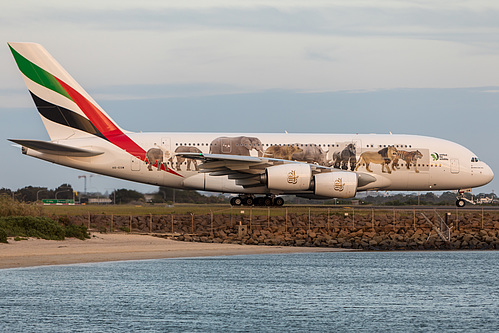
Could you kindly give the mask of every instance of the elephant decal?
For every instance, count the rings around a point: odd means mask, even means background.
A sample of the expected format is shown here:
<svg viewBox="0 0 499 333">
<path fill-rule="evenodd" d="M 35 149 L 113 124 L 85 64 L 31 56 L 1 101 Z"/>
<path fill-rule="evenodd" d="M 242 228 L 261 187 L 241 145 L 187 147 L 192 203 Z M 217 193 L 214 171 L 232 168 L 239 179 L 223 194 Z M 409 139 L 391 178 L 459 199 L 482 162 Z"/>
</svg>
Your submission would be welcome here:
<svg viewBox="0 0 499 333">
<path fill-rule="evenodd" d="M 250 156 L 251 151 L 253 150 L 257 151 L 258 157 L 263 157 L 263 146 L 260 140 L 255 137 L 240 136 L 238 137 L 220 137 L 216 138 L 211 142 L 210 147 L 210 154 L 225 154 L 245 156 Z"/>
<path fill-rule="evenodd" d="M 162 149 L 158 148 L 151 148 L 147 151 L 146 156 L 148 163 L 148 170 L 152 172 L 152 167 L 155 166 L 157 167 L 157 170 L 161 170 L 161 165 L 164 161 L 164 154 Z"/>
<path fill-rule="evenodd" d="M 298 147 L 302 150 L 292 154 L 292 160 L 309 163 L 315 163 L 322 166 L 327 166 L 327 153 L 322 150 L 321 148 L 314 144 L 295 144 L 294 146 Z"/>
<path fill-rule="evenodd" d="M 173 159 L 175 157 L 176 160 L 175 167 L 177 171 L 181 171 L 181 166 L 184 161 L 186 161 L 187 165 L 187 167 L 186 171 L 191 171 L 191 162 L 194 166 L 194 168 L 197 172 L 198 168 L 197 160 L 183 157 L 179 156 L 170 157 L 170 162 L 172 166 L 172 168 L 174 164 Z M 176 148 L 175 153 L 202 153 L 202 152 L 199 148 L 192 146 L 180 146 Z"/>
<path fill-rule="evenodd" d="M 356 165 L 356 148 L 354 143 L 350 143 L 341 151 L 334 152 L 333 157 L 333 167 L 336 168 L 346 170 L 348 169 L 348 164 L 350 164 L 350 170 L 354 172 Z"/>
</svg>

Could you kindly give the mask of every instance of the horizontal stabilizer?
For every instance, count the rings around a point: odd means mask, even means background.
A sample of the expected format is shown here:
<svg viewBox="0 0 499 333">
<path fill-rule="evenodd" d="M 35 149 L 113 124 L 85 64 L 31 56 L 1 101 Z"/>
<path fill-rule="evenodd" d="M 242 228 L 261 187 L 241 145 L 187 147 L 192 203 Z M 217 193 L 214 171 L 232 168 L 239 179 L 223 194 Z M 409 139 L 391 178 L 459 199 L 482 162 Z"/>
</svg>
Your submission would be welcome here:
<svg viewBox="0 0 499 333">
<path fill-rule="evenodd" d="M 9 141 L 13 142 L 27 148 L 32 149 L 38 151 L 42 153 L 56 155 L 78 157 L 90 157 L 100 155 L 104 153 L 80 148 L 43 141 L 35 140 L 27 140 L 9 139 Z"/>
</svg>

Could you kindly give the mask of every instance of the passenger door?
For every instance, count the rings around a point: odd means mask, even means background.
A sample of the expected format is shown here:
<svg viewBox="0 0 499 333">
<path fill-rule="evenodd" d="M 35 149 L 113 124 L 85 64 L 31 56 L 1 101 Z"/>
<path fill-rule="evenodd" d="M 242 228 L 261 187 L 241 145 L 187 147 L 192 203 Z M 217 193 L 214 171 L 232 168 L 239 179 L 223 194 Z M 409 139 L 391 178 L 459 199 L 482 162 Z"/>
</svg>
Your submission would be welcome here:
<svg viewBox="0 0 499 333">
<path fill-rule="evenodd" d="M 450 172 L 453 174 L 458 174 L 459 172 L 459 160 L 457 159 L 451 159 L 450 162 Z"/>
</svg>

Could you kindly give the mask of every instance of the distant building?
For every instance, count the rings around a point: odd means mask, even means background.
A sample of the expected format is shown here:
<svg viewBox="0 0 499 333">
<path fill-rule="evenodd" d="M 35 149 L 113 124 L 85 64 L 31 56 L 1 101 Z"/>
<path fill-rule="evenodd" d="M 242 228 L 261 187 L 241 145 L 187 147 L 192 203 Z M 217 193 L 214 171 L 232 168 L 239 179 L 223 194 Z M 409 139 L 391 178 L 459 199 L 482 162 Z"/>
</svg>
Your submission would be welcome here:
<svg viewBox="0 0 499 333">
<path fill-rule="evenodd" d="M 112 202 L 112 200 L 108 198 L 89 198 L 88 200 L 88 204 L 111 204 Z"/>
</svg>

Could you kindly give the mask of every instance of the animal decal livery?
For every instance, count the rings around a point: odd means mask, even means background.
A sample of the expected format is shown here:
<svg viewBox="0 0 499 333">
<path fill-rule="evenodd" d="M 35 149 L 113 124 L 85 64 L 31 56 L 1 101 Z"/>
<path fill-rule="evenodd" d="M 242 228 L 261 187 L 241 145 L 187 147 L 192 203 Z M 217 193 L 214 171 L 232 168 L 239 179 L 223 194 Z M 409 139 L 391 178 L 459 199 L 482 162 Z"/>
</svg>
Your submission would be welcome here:
<svg viewBox="0 0 499 333">
<path fill-rule="evenodd" d="M 186 163 L 186 171 L 197 171 L 198 169 L 198 164 L 197 160 L 189 158 L 187 158 L 177 155 L 175 155 L 176 163 L 175 162 L 175 167 L 177 171 L 182 171 L 181 167 L 184 162 Z M 180 146 L 175 150 L 175 154 L 180 153 L 202 153 L 202 152 L 199 148 L 192 146 Z M 194 170 L 191 170 L 191 164 L 195 165 L 194 166 Z M 172 156 L 171 160 L 172 166 L 173 164 L 173 158 Z"/>
<path fill-rule="evenodd" d="M 356 156 L 356 149 L 355 144 L 349 143 L 341 152 L 337 151 L 333 153 L 333 163 L 334 168 L 340 168 L 344 170 L 348 170 L 348 164 L 350 164 L 350 170 L 354 172 L 356 165 L 357 161 Z"/>
<path fill-rule="evenodd" d="M 8 43 L 51 140 L 9 139 L 20 146 L 23 154 L 68 167 L 136 182 L 182 189 L 189 189 L 238 194 L 230 202 L 237 205 L 246 204 L 282 205 L 284 200 L 275 195 L 295 195 L 310 198 L 353 198 L 358 191 L 377 190 L 395 191 L 458 190 L 462 193 L 467 189 L 488 184 L 493 178 L 493 170 L 462 145 L 442 139 L 413 135 L 329 134 L 276 134 L 178 133 L 172 132 L 150 133 L 124 131 L 111 118 L 41 45 L 32 43 Z M 458 207 L 465 203 L 460 198 Z"/>
<path fill-rule="evenodd" d="M 407 170 L 409 170 L 412 164 L 413 167 L 414 165 L 415 172 L 419 174 L 419 170 L 417 168 L 417 160 L 422 158 L 423 154 L 418 150 L 409 152 L 409 151 L 398 150 L 397 152 L 397 156 L 393 159 L 392 166 L 392 170 L 394 171 L 399 168 L 399 164 L 398 166 L 399 159 L 401 159 L 405 161 Z"/>
<path fill-rule="evenodd" d="M 239 136 L 237 137 L 219 137 L 213 140 L 210 145 L 210 153 L 215 154 L 226 154 L 244 156 L 250 156 L 253 150 L 257 152 L 258 157 L 263 157 L 263 147 L 261 142 L 259 138 L 253 137 Z"/>
</svg>

